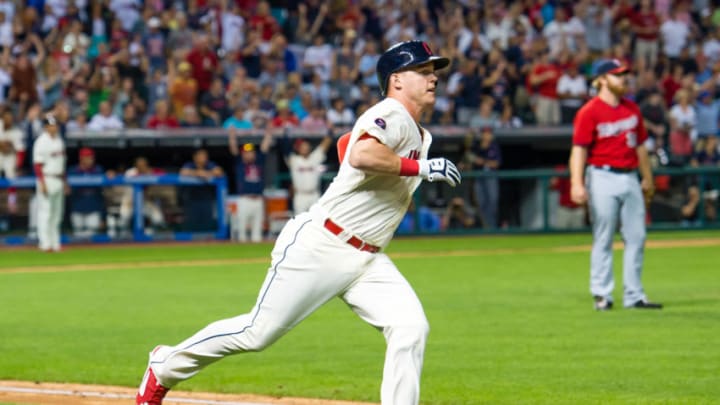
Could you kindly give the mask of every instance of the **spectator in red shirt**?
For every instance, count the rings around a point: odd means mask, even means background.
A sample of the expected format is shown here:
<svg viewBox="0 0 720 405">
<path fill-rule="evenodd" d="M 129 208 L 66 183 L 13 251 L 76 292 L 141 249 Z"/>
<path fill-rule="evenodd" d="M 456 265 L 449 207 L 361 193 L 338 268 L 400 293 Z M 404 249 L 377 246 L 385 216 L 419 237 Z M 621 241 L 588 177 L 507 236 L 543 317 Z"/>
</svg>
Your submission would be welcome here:
<svg viewBox="0 0 720 405">
<path fill-rule="evenodd" d="M 659 36 L 660 20 L 659 16 L 652 7 L 652 0 L 641 0 L 639 10 L 632 15 L 631 21 L 633 30 L 635 34 L 635 52 L 634 56 L 636 60 L 642 60 L 646 63 L 645 66 L 651 67 L 656 64 L 659 50 L 658 40 Z"/>
<path fill-rule="evenodd" d="M 147 128 L 154 129 L 178 128 L 180 127 L 179 123 L 175 117 L 169 114 L 169 108 L 167 100 L 158 100 L 155 104 L 155 114 L 149 118 L 147 124 Z"/>
<path fill-rule="evenodd" d="M 289 108 L 289 102 L 285 99 L 281 99 L 277 101 L 276 108 L 276 115 L 271 121 L 271 127 L 275 128 L 294 127 L 299 127 L 299 121 L 297 117 Z"/>
<path fill-rule="evenodd" d="M 554 125 L 559 124 L 561 119 L 559 100 L 557 90 L 557 83 L 562 74 L 561 69 L 549 59 L 550 48 L 545 47 L 538 53 L 536 62 L 532 69 L 528 78 L 528 83 L 536 95 L 535 106 L 535 116 L 537 124 Z"/>
<path fill-rule="evenodd" d="M 278 23 L 270 13 L 270 4 L 266 1 L 260 1 L 257 5 L 255 13 L 250 19 L 250 28 L 253 30 L 260 30 L 262 40 L 266 42 L 271 40 L 274 34 L 278 32 L 280 28 Z"/>
<path fill-rule="evenodd" d="M 683 76 L 683 66 L 679 64 L 673 64 L 665 73 L 661 83 L 662 93 L 663 91 L 666 106 L 671 106 L 674 102 L 675 93 L 681 88 Z"/>
<path fill-rule="evenodd" d="M 223 73 L 218 61 L 217 54 L 209 47 L 209 39 L 207 35 L 203 34 L 197 37 L 195 45 L 188 55 L 186 59 L 192 66 L 192 77 L 197 81 L 200 96 L 209 90 L 212 80 L 215 75 L 220 75 Z"/>
</svg>

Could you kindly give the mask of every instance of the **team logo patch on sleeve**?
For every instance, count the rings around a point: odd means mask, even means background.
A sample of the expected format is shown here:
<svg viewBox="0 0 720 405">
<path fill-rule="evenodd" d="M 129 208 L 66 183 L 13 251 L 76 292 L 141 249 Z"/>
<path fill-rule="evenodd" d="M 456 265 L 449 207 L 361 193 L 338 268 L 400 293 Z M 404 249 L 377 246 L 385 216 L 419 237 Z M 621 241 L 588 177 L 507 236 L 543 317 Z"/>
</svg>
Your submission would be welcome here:
<svg viewBox="0 0 720 405">
<path fill-rule="evenodd" d="M 386 129 L 386 123 L 384 119 L 380 118 L 376 118 L 374 121 L 374 123 L 378 125 L 378 126 L 384 130 Z"/>
</svg>

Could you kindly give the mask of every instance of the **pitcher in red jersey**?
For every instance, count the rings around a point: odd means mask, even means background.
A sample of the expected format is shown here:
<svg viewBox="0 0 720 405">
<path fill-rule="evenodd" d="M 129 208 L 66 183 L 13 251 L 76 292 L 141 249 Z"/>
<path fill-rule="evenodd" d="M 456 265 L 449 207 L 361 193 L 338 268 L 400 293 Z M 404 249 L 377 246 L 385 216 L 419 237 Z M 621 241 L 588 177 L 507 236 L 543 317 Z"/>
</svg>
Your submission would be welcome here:
<svg viewBox="0 0 720 405">
<path fill-rule="evenodd" d="M 612 267 L 612 243 L 619 215 L 620 229 L 625 245 L 623 261 L 624 308 L 661 309 L 662 305 L 648 301 L 641 282 L 644 248 L 646 236 L 645 219 L 646 199 L 651 198 L 654 191 L 654 184 L 647 150 L 644 144 L 647 134 L 638 105 L 624 97 L 627 87 L 624 75 L 628 72 L 628 68 L 616 60 L 606 60 L 596 65 L 593 85 L 599 92 L 579 110 L 574 121 L 573 145 L 570 158 L 571 192 L 572 201 L 580 205 L 588 202 L 591 216 L 593 239 L 591 258 L 590 289 L 596 310 L 608 310 L 612 308 L 614 283 Z"/>
</svg>

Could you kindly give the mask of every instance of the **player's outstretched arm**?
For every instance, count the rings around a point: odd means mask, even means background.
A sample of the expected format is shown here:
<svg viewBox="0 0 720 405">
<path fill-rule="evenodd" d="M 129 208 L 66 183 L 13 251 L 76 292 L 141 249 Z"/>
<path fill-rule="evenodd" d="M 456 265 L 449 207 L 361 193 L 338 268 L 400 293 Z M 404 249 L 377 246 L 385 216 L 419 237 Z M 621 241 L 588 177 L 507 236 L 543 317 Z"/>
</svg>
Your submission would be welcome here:
<svg viewBox="0 0 720 405">
<path fill-rule="evenodd" d="M 429 181 L 444 181 L 454 187 L 461 182 L 461 176 L 455 165 L 450 161 L 444 158 L 414 160 L 400 157 L 396 153 L 373 137 L 365 135 L 360 138 L 353 146 L 350 151 L 349 158 L 350 165 L 357 169 L 376 174 L 408 176 L 419 176 Z"/>
</svg>

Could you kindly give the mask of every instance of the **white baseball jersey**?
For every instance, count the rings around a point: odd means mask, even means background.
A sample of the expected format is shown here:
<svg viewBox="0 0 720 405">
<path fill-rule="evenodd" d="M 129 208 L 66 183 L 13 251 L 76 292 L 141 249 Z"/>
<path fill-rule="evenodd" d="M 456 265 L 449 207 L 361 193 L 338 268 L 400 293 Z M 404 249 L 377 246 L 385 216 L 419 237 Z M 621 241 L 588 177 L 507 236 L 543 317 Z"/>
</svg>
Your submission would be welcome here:
<svg viewBox="0 0 720 405">
<path fill-rule="evenodd" d="M 375 175 L 367 173 L 352 167 L 347 158 L 342 163 L 338 173 L 316 206 L 319 211 L 350 233 L 373 245 L 384 247 L 389 243 L 397 227 L 404 216 L 412 198 L 414 192 L 422 180 L 419 176 Z M 425 159 L 433 138 L 428 131 L 419 126 L 400 102 L 392 98 L 387 98 L 366 111 L 357 121 L 353 128 L 346 152 L 348 157 L 353 146 L 360 136 L 367 134 L 374 137 L 402 157 L 416 159 Z"/>
<path fill-rule="evenodd" d="M 1 121 L 0 122 L 0 142 L 10 142 L 13 150 L 8 153 L 3 153 L 0 149 L 0 174 L 4 174 L 5 177 L 10 178 L 14 178 L 16 174 L 16 167 L 17 157 L 16 153 L 25 150 L 22 131 L 19 128 L 15 127 L 5 130 Z"/>
<path fill-rule="evenodd" d="M 52 138 L 47 132 L 43 132 L 36 140 L 33 147 L 33 164 L 43 164 L 42 173 L 46 176 L 64 176 L 66 159 L 64 142 L 58 133 Z"/>
<path fill-rule="evenodd" d="M 296 192 L 306 193 L 319 191 L 322 172 L 322 164 L 327 156 L 321 147 L 316 147 L 306 158 L 296 153 L 291 153 L 287 159 L 287 164 L 291 174 L 293 187 Z"/>
<path fill-rule="evenodd" d="M 11 142 L 15 151 L 25 151 L 25 145 L 23 139 L 23 134 L 21 130 L 17 127 L 12 127 L 8 129 L 5 129 L 1 121 L 0 124 L 0 141 L 7 141 Z"/>
</svg>

